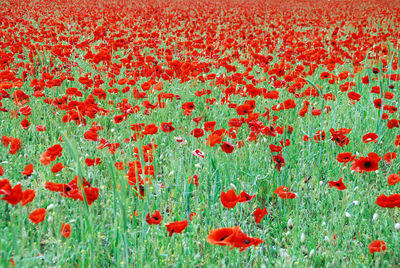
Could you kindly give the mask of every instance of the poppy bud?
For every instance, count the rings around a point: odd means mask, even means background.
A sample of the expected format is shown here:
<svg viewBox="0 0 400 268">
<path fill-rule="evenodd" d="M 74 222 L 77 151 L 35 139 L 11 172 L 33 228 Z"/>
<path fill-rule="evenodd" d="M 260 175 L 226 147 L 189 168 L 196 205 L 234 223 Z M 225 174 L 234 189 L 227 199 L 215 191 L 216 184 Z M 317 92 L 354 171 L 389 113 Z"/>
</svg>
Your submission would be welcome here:
<svg viewBox="0 0 400 268">
<path fill-rule="evenodd" d="M 303 245 L 301 249 L 302 249 L 302 253 L 305 255 L 309 254 L 308 253 L 308 250 L 306 246 Z"/>
<path fill-rule="evenodd" d="M 301 243 L 304 243 L 305 241 L 305 235 L 306 234 L 302 233 L 300 239 Z"/>
<path fill-rule="evenodd" d="M 47 210 L 51 210 L 56 207 L 55 206 L 54 204 L 49 204 L 46 209 Z"/>
<path fill-rule="evenodd" d="M 232 183 L 230 184 L 231 188 L 232 188 L 237 191 L 237 190 L 236 186 Z"/>
<path fill-rule="evenodd" d="M 290 217 L 287 223 L 287 228 L 291 229 L 295 226 L 294 225 L 293 221 Z"/>
</svg>

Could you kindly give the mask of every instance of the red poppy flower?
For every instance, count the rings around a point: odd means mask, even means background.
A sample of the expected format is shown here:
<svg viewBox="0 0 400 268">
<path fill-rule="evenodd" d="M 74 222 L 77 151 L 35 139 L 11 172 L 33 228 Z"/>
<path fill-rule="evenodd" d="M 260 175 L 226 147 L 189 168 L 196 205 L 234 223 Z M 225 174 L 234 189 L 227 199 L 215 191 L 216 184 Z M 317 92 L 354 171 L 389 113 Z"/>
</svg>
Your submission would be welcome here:
<svg viewBox="0 0 400 268">
<path fill-rule="evenodd" d="M 198 124 L 195 125 L 198 126 L 202 119 L 202 116 L 194 118 L 193 117 L 192 121 Z"/>
<path fill-rule="evenodd" d="M 389 196 L 383 195 L 379 196 L 376 200 L 376 204 L 381 207 L 385 208 L 389 208 L 400 207 L 400 194 L 394 194 Z"/>
<path fill-rule="evenodd" d="M 314 135 L 314 139 L 316 143 L 320 143 L 318 142 L 325 140 L 326 136 L 326 135 L 325 131 L 319 131 L 321 130 L 317 131 Z"/>
<path fill-rule="evenodd" d="M 3 195 L 9 192 L 11 189 L 12 188 L 10 183 L 8 179 L 0 179 L 0 195 Z"/>
<path fill-rule="evenodd" d="M 117 124 L 121 123 L 122 122 L 127 119 L 127 116 L 124 114 L 120 115 L 118 115 L 114 116 L 114 123 Z"/>
<path fill-rule="evenodd" d="M 216 121 L 211 121 L 209 122 L 205 122 L 204 125 L 204 130 L 208 132 L 209 131 L 213 132 L 216 125 Z"/>
<path fill-rule="evenodd" d="M 46 126 L 44 125 L 38 125 L 37 124 L 36 129 L 38 132 L 46 131 Z"/>
<path fill-rule="evenodd" d="M 392 119 L 388 121 L 387 126 L 389 129 L 398 128 L 400 127 L 400 123 L 399 125 L 400 120 L 394 119 Z"/>
<path fill-rule="evenodd" d="M 379 161 L 382 159 L 376 153 L 372 152 L 368 154 L 368 157 L 360 157 L 359 159 L 355 159 L 353 163 L 352 162 L 351 170 L 353 170 L 360 173 L 366 172 L 370 172 L 375 171 L 379 169 Z"/>
<path fill-rule="evenodd" d="M 97 131 L 96 131 L 92 129 L 89 130 L 84 133 L 84 138 L 89 141 L 96 141 L 98 140 L 98 136 Z"/>
<path fill-rule="evenodd" d="M 4 175 L 4 171 L 2 166 L 0 164 L 0 176 L 3 176 Z"/>
<path fill-rule="evenodd" d="M 44 208 L 39 208 L 34 211 L 29 215 L 29 219 L 34 223 L 37 224 L 43 221 L 44 221 L 46 214 L 46 209 Z"/>
<path fill-rule="evenodd" d="M 395 147 L 396 145 L 396 149 L 400 144 L 400 135 L 398 135 L 397 134 L 396 139 L 394 142 Z"/>
<path fill-rule="evenodd" d="M 195 108 L 195 106 L 193 102 L 187 102 L 182 105 L 182 110 L 194 110 Z"/>
<path fill-rule="evenodd" d="M 62 193 L 67 191 L 67 189 L 71 189 L 71 188 L 68 184 L 56 183 L 50 182 L 46 182 L 45 184 L 45 188 L 51 191 L 56 192 Z"/>
<path fill-rule="evenodd" d="M 244 121 L 241 120 L 243 119 L 235 118 L 231 118 L 228 123 L 229 126 L 232 127 L 236 127 L 238 128 L 242 126 L 240 125 L 242 125 Z"/>
<path fill-rule="evenodd" d="M 353 161 L 355 158 L 355 154 L 353 157 L 352 154 L 349 152 L 345 152 L 343 153 L 339 153 L 336 159 L 338 162 L 343 163 L 344 163 L 344 165 L 349 162 Z"/>
<path fill-rule="evenodd" d="M 390 164 L 393 160 L 397 158 L 397 156 L 396 152 L 389 152 L 385 154 L 383 158 L 386 164 Z"/>
<path fill-rule="evenodd" d="M 40 155 L 40 159 L 39 160 L 42 164 L 47 166 L 48 165 L 58 157 L 62 156 L 62 153 L 63 149 L 61 145 L 57 144 L 53 146 L 48 148 L 45 152 Z"/>
<path fill-rule="evenodd" d="M 123 170 L 124 168 L 124 162 L 120 161 L 122 162 L 118 162 L 114 163 L 115 168 L 118 170 Z"/>
<path fill-rule="evenodd" d="M 208 136 L 206 140 L 206 144 L 212 147 L 213 147 L 217 144 L 220 144 L 222 141 L 223 135 L 215 132 L 214 132 Z"/>
<path fill-rule="evenodd" d="M 331 188 L 334 187 L 339 190 L 343 190 L 347 188 L 346 187 L 342 181 L 343 178 L 341 178 L 337 181 L 329 181 L 328 183 Z"/>
<path fill-rule="evenodd" d="M 238 202 L 241 203 L 247 202 L 254 198 L 257 195 L 253 194 L 255 195 L 250 195 L 244 191 L 242 191 L 238 196 Z"/>
<path fill-rule="evenodd" d="M 203 158 L 205 157 L 204 151 L 203 153 L 201 150 L 197 149 L 193 151 L 192 150 L 191 154 L 198 157 Z"/>
<path fill-rule="evenodd" d="M 59 192 L 62 197 L 71 198 L 75 200 L 85 201 L 84 197 L 78 185 L 77 175 L 76 177 L 67 184 L 48 182 L 45 183 L 45 188 L 51 191 Z M 98 188 L 90 187 L 90 184 L 84 177 L 82 182 L 84 192 L 88 205 L 91 205 L 94 201 L 98 199 L 99 193 Z"/>
<path fill-rule="evenodd" d="M 198 214 L 195 212 L 191 212 L 189 215 L 189 220 L 192 221 L 193 219 L 193 217 L 198 217 Z"/>
<path fill-rule="evenodd" d="M 190 177 L 189 178 L 188 182 L 189 184 L 193 183 L 194 185 L 199 186 L 198 174 L 197 176 L 196 174 Z"/>
<path fill-rule="evenodd" d="M 150 225 L 154 224 L 155 225 L 159 225 L 162 220 L 163 219 L 159 211 L 157 209 L 151 216 L 149 212 L 146 216 L 146 222 Z"/>
<path fill-rule="evenodd" d="M 22 207 L 29 203 L 33 201 L 35 197 L 35 191 L 31 189 L 26 189 L 26 190 L 22 192 L 22 196 L 21 205 Z"/>
<path fill-rule="evenodd" d="M 141 85 L 141 89 L 144 91 L 146 91 L 150 89 L 151 85 L 152 84 L 148 81 L 146 82 L 145 82 Z"/>
<path fill-rule="evenodd" d="M 21 127 L 25 130 L 27 130 L 31 124 L 29 121 L 30 120 L 27 120 L 26 118 L 22 120 L 20 124 Z"/>
<path fill-rule="evenodd" d="M 21 142 L 18 138 L 14 138 L 10 137 L 11 139 L 11 144 L 9 153 L 13 155 L 19 150 L 21 146 Z"/>
<path fill-rule="evenodd" d="M 160 128 L 163 132 L 168 133 L 172 132 L 176 129 L 172 126 L 172 122 L 164 122 L 162 123 L 161 124 Z"/>
<path fill-rule="evenodd" d="M 166 225 L 165 225 L 169 234 L 168 236 L 170 237 L 174 234 L 172 233 L 181 233 L 185 230 L 188 225 L 188 221 L 186 220 L 182 221 L 178 221 L 170 223 Z"/>
<path fill-rule="evenodd" d="M 340 128 L 340 129 L 336 131 L 332 128 L 330 129 L 331 135 L 331 140 L 335 142 L 338 145 L 343 148 L 344 145 L 348 145 L 349 143 L 349 139 L 346 135 L 350 133 L 351 129 L 344 128 Z"/>
<path fill-rule="evenodd" d="M 23 106 L 25 107 L 21 107 L 19 111 L 22 115 L 27 116 L 31 115 L 31 111 L 32 111 L 31 107 L 27 106 Z"/>
<path fill-rule="evenodd" d="M 364 76 L 363 78 L 362 76 L 362 83 L 365 84 L 369 84 L 369 77 L 368 76 Z"/>
<path fill-rule="evenodd" d="M 196 128 L 192 130 L 190 134 L 196 138 L 198 138 L 204 136 L 204 130 L 200 128 Z"/>
<path fill-rule="evenodd" d="M 71 234 L 71 229 L 70 225 L 66 223 L 62 223 L 61 229 L 60 232 L 61 236 L 64 236 L 65 238 L 69 238 Z"/>
<path fill-rule="evenodd" d="M 251 105 L 244 104 L 242 105 L 240 105 L 236 107 L 237 114 L 240 115 L 244 115 L 250 113 L 252 110 L 250 106 Z"/>
<path fill-rule="evenodd" d="M 2 179 L 4 180 L 0 180 L 0 195 L 6 195 L 1 199 L 3 200 L 14 206 L 18 204 L 22 199 L 23 193 L 21 184 L 16 185 L 12 188 L 8 180 L 6 179 Z"/>
<path fill-rule="evenodd" d="M 296 194 L 289 191 L 289 188 L 285 186 L 280 186 L 273 192 L 275 193 L 282 199 L 294 199 L 296 196 Z"/>
<path fill-rule="evenodd" d="M 84 188 L 84 190 L 86 198 L 88 205 L 90 205 L 95 201 L 97 200 L 99 195 L 99 191 L 98 188 L 94 187 L 86 187 L 88 188 Z"/>
<path fill-rule="evenodd" d="M 136 124 L 131 124 L 130 127 L 130 129 L 136 132 L 138 132 L 142 130 L 145 125 L 144 123 L 134 123 Z"/>
<path fill-rule="evenodd" d="M 241 231 L 239 226 L 235 227 L 228 227 L 211 230 L 207 238 L 207 242 L 215 245 L 226 246 L 231 246 L 231 249 L 236 248 L 240 248 L 240 252 L 251 246 L 255 246 L 264 242 L 260 238 L 256 238 L 250 237 Z"/>
<path fill-rule="evenodd" d="M 210 230 L 209 234 L 206 241 L 214 245 L 218 245 L 223 246 L 230 245 L 231 242 L 228 242 L 234 240 L 232 239 L 239 231 L 240 233 L 240 228 L 241 227 L 238 226 L 234 227 L 228 227 Z"/>
<path fill-rule="evenodd" d="M 157 128 L 156 124 L 149 124 L 151 125 L 146 125 L 142 133 L 142 134 L 147 135 L 153 135 L 157 133 L 158 131 L 158 126 Z"/>
<path fill-rule="evenodd" d="M 254 212 L 253 214 L 256 222 L 258 224 L 260 223 L 264 216 L 268 214 L 267 210 L 266 208 L 262 209 L 261 208 L 257 208 Z"/>
<path fill-rule="evenodd" d="M 259 238 L 256 238 L 250 237 L 246 234 L 241 231 L 239 231 L 233 236 L 231 236 L 227 239 L 226 239 L 232 247 L 231 248 L 231 249 L 236 248 L 240 248 L 240 252 L 241 252 L 253 245 L 256 246 L 264 242 L 264 241 Z"/>
<path fill-rule="evenodd" d="M 220 199 L 223 206 L 229 209 L 235 207 L 239 200 L 239 196 L 237 196 L 235 190 L 233 189 L 231 189 L 226 192 L 221 192 Z"/>
<path fill-rule="evenodd" d="M 382 105 L 382 99 L 380 98 L 376 99 L 373 101 L 373 103 L 375 107 L 375 108 L 380 109 L 381 109 Z"/>
<path fill-rule="evenodd" d="M 101 163 L 101 159 L 99 158 L 92 159 L 86 158 L 85 161 L 85 163 L 88 167 L 96 165 L 100 165 Z"/>
<path fill-rule="evenodd" d="M 322 113 L 321 109 L 318 109 L 312 108 L 311 113 L 313 116 L 317 116 L 321 114 Z"/>
<path fill-rule="evenodd" d="M 271 144 L 269 146 L 271 153 L 274 152 L 280 152 L 282 151 L 282 147 L 280 146 L 278 146 Z"/>
<path fill-rule="evenodd" d="M 8 147 L 12 139 L 12 137 L 8 137 L 3 135 L 1 139 L 1 144 L 2 142 L 3 146 Z"/>
<path fill-rule="evenodd" d="M 352 91 L 348 93 L 348 98 L 351 100 L 356 101 L 360 101 L 361 97 L 361 95 L 353 91 Z"/>
<path fill-rule="evenodd" d="M 287 109 L 291 109 L 296 107 L 296 105 L 295 101 L 291 99 L 288 99 L 284 101 L 283 104 L 283 108 L 287 110 Z"/>
<path fill-rule="evenodd" d="M 275 168 L 279 171 L 281 170 L 281 168 L 285 166 L 285 159 L 281 156 L 283 155 L 280 154 L 272 156 L 272 159 L 275 164 Z"/>
<path fill-rule="evenodd" d="M 33 173 L 33 164 L 28 164 L 30 165 L 25 166 L 24 170 L 20 173 L 22 173 L 22 175 L 29 176 Z"/>
<path fill-rule="evenodd" d="M 56 165 L 55 163 L 51 169 L 51 172 L 55 174 L 59 172 L 64 168 L 66 167 L 61 163 L 56 163 Z"/>
<path fill-rule="evenodd" d="M 387 248 L 385 242 L 381 240 L 375 240 L 371 242 L 368 247 L 370 254 L 374 254 L 376 252 L 385 252 Z"/>
<path fill-rule="evenodd" d="M 399 182 L 400 182 L 400 175 L 398 174 L 390 174 L 387 179 L 388 180 L 388 184 L 391 186 Z"/>
<path fill-rule="evenodd" d="M 234 147 L 231 143 L 227 142 L 223 142 L 221 145 L 221 147 L 222 151 L 223 151 L 228 154 L 232 153 L 234 151 Z"/>
<path fill-rule="evenodd" d="M 377 143 L 378 135 L 375 133 L 369 133 L 365 135 L 364 134 L 363 139 L 362 137 L 364 143 L 374 142 Z"/>
</svg>

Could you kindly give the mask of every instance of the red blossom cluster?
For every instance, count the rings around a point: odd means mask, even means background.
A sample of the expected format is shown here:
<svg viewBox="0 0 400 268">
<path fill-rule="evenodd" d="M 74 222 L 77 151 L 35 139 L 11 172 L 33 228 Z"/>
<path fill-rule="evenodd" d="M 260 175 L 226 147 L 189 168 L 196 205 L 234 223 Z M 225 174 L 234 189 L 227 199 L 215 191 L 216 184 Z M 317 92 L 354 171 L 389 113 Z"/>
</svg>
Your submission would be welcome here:
<svg viewBox="0 0 400 268">
<path fill-rule="evenodd" d="M 238 248 L 242 251 L 252 246 L 256 246 L 264 242 L 264 241 L 259 238 L 248 237 L 248 235 L 241 231 L 239 226 L 234 227 L 229 227 L 217 229 L 210 230 L 209 236 L 207 238 L 207 242 L 215 245 L 226 246 L 231 246 L 231 249 Z"/>
<path fill-rule="evenodd" d="M 22 188 L 21 184 L 18 184 L 13 187 L 11 185 L 9 180 L 7 179 L 1 179 L 0 182 L 0 193 L 1 199 L 14 206 L 20 203 L 22 207 L 33 201 L 36 195 L 34 190 L 30 189 L 27 189 L 23 191 Z"/>
<path fill-rule="evenodd" d="M 99 189 L 95 187 L 91 187 L 91 185 L 84 177 L 81 182 L 77 181 L 82 179 L 76 177 L 67 184 L 58 183 L 50 182 L 46 182 L 45 188 L 51 191 L 60 193 L 60 195 L 66 198 L 71 198 L 75 200 L 79 200 L 82 201 L 86 200 L 89 206 L 98 199 L 99 193 Z M 83 193 L 82 190 L 80 190 L 83 189 Z"/>
</svg>

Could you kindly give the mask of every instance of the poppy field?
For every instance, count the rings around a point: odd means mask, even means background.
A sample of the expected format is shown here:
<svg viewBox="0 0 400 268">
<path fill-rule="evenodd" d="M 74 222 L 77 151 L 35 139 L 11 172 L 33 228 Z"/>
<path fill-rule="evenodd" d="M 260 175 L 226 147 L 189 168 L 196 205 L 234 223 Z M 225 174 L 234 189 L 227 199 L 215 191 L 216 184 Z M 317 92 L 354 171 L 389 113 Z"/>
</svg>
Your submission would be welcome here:
<svg viewBox="0 0 400 268">
<path fill-rule="evenodd" d="M 1 3 L 0 18 L 0 267 L 250 267 L 372 267 L 400 267 L 400 166 L 399 161 L 400 127 L 400 1 L 301 0 L 275 1 L 256 0 L 86 1 L 50 1 L 6 0 Z"/>
</svg>

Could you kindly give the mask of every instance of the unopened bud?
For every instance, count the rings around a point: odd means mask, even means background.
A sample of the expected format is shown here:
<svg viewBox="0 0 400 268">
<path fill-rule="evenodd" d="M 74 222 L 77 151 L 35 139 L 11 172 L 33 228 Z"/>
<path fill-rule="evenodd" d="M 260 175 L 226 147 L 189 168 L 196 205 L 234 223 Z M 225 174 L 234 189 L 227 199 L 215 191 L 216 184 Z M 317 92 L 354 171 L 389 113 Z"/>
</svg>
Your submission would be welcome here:
<svg viewBox="0 0 400 268">
<path fill-rule="evenodd" d="M 308 250 L 306 246 L 303 245 L 301 249 L 302 249 L 302 253 L 305 255 L 309 254 L 308 253 Z"/>
<path fill-rule="evenodd" d="M 290 217 L 287 224 L 287 228 L 291 229 L 295 226 L 294 225 L 293 221 Z"/>
<path fill-rule="evenodd" d="M 300 239 L 301 243 L 304 243 L 305 242 L 305 238 L 306 238 L 304 233 L 302 233 Z"/>
<path fill-rule="evenodd" d="M 314 253 L 315 255 L 315 251 L 313 248 L 310 252 L 309 257 L 313 257 Z"/>
<path fill-rule="evenodd" d="M 53 204 L 49 204 L 46 209 L 47 211 L 51 210 L 55 208 L 55 205 Z"/>
</svg>

